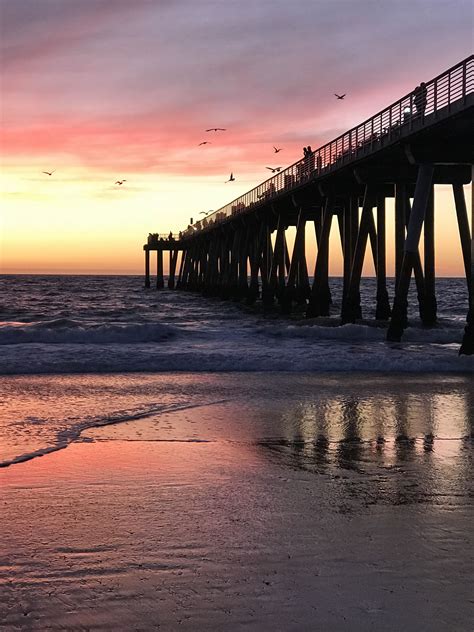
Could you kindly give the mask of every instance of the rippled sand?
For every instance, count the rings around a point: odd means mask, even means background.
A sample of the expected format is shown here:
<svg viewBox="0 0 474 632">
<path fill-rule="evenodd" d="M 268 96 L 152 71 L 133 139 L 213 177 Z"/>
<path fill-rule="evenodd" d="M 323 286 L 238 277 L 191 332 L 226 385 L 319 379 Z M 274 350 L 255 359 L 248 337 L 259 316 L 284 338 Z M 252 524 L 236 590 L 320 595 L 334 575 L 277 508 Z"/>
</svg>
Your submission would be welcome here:
<svg viewBox="0 0 474 632">
<path fill-rule="evenodd" d="M 64 376 L 52 398 L 54 377 L 36 381 L 37 425 L 46 424 L 47 409 L 58 433 L 65 431 L 58 420 L 74 399 L 83 398 L 84 411 L 101 408 L 111 415 L 116 391 L 116 411 L 142 411 L 143 418 L 98 428 L 86 427 L 66 449 L 0 469 L 0 630 L 285 630 L 470 631 L 474 599 L 472 588 L 472 426 L 474 402 L 472 379 L 465 377 L 263 375 L 185 375 L 157 376 Z M 173 382 L 183 408 L 146 414 L 142 390 L 146 384 L 149 408 L 158 403 L 160 390 L 171 396 Z M 20 416 L 30 378 L 15 378 L 10 384 L 9 401 Z M 4 417 L 3 436 L 6 441 L 14 433 Z M 90 386 L 94 379 L 100 380 L 97 392 Z M 34 440 L 40 444 L 41 432 L 37 428 Z"/>
</svg>

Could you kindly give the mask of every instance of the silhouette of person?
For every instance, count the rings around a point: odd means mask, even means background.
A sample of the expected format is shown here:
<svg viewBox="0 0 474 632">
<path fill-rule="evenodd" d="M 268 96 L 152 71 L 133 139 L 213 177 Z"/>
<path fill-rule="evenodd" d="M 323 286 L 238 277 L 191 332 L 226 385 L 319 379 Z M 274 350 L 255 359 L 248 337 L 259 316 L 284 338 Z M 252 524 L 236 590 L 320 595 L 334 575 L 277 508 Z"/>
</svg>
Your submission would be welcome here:
<svg viewBox="0 0 474 632">
<path fill-rule="evenodd" d="M 415 88 L 414 93 L 414 102 L 416 110 L 416 115 L 423 116 L 426 109 L 427 103 L 427 93 L 428 93 L 426 85 L 423 81 L 420 85 Z"/>
<path fill-rule="evenodd" d="M 168 240 L 171 241 L 173 240 L 173 235 L 171 231 L 170 232 L 168 236 Z"/>
<path fill-rule="evenodd" d="M 304 147 L 304 166 L 305 174 L 308 175 L 310 171 L 314 170 L 315 163 L 315 159 L 311 146 L 307 146 L 309 147 Z"/>
</svg>

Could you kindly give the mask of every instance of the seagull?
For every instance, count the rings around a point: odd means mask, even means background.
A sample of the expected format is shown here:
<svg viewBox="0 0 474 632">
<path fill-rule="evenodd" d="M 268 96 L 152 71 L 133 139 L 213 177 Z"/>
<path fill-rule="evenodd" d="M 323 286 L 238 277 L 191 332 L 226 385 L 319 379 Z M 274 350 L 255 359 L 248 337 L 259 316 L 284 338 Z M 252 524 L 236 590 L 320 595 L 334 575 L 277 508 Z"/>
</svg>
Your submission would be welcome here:
<svg viewBox="0 0 474 632">
<path fill-rule="evenodd" d="M 274 146 L 273 145 L 274 153 L 277 153 L 281 151 L 282 149 L 283 148 L 278 148 Z"/>
<path fill-rule="evenodd" d="M 202 211 L 198 214 L 202 214 L 206 215 L 209 213 L 207 212 Z"/>
<path fill-rule="evenodd" d="M 118 180 L 114 183 L 120 185 L 121 185 L 125 182 L 127 181 L 124 179 L 122 180 Z"/>
<path fill-rule="evenodd" d="M 208 141 L 204 141 L 200 143 L 199 143 L 198 147 L 199 146 L 207 144 L 212 144 Z"/>
<path fill-rule="evenodd" d="M 213 132 L 222 131 L 226 131 L 226 128 L 219 128 L 215 127 L 217 128 L 210 128 L 205 130 L 206 132 L 215 131 Z"/>
<path fill-rule="evenodd" d="M 271 168 L 273 167 L 265 167 L 268 169 L 272 171 L 272 173 L 280 172 L 281 168 L 282 167 Z"/>
<path fill-rule="evenodd" d="M 231 181 L 235 181 L 235 179 L 233 175 L 233 172 L 232 174 L 231 172 L 230 177 L 228 181 L 226 181 L 226 183 Z"/>
<path fill-rule="evenodd" d="M 340 95 L 339 95 L 335 93 L 334 94 L 335 97 L 336 95 L 337 99 L 342 100 L 345 98 L 346 94 Z"/>
<path fill-rule="evenodd" d="M 49 176 L 53 176 L 51 175 L 56 171 L 54 170 L 50 172 L 46 171 L 41 172 Z"/>
</svg>

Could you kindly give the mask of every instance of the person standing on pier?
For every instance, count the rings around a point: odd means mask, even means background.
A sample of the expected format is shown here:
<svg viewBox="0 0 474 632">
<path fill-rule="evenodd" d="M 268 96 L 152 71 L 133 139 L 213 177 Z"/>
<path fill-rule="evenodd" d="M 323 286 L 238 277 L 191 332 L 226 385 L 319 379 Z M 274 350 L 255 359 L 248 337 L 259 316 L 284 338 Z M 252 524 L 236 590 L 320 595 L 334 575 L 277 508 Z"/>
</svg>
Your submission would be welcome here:
<svg viewBox="0 0 474 632">
<path fill-rule="evenodd" d="M 415 88 L 414 93 L 414 103 L 416 110 L 417 116 L 423 116 L 425 112 L 427 104 L 427 89 L 426 85 L 423 81 L 420 85 Z"/>
</svg>

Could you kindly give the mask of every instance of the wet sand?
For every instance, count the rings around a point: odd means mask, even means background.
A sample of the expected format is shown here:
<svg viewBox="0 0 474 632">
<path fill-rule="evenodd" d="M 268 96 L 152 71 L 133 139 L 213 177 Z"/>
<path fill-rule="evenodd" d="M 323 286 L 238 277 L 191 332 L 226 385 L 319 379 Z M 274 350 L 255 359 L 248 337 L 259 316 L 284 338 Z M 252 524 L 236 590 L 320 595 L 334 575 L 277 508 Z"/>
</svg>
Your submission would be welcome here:
<svg viewBox="0 0 474 632">
<path fill-rule="evenodd" d="M 66 449 L 0 470 L 0 630 L 303 630 L 466 631 L 472 629 L 474 594 L 472 587 L 472 383 L 467 377 L 394 379 L 388 377 L 290 376 L 248 375 L 252 382 L 245 394 L 240 387 L 242 376 L 198 376 L 201 389 L 222 402 L 153 415 L 120 424 L 87 429 Z"/>
</svg>

